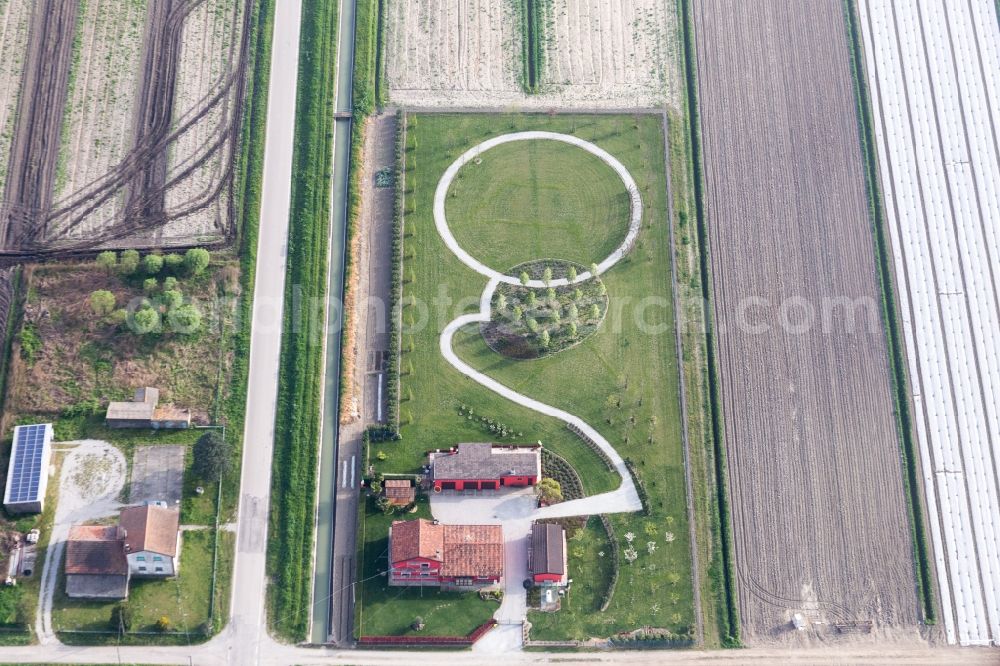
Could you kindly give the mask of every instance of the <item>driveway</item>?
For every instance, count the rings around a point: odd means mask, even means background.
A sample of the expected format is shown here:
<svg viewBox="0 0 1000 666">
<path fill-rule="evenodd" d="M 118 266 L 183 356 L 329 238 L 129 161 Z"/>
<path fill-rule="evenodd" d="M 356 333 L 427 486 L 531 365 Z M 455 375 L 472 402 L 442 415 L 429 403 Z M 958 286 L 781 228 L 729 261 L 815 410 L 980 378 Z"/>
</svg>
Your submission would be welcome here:
<svg viewBox="0 0 1000 666">
<path fill-rule="evenodd" d="M 137 447 L 134 453 L 129 498 L 131 504 L 141 504 L 148 501 L 166 501 L 170 507 L 180 502 L 182 495 L 183 478 L 186 447 L 153 445 Z"/>
</svg>

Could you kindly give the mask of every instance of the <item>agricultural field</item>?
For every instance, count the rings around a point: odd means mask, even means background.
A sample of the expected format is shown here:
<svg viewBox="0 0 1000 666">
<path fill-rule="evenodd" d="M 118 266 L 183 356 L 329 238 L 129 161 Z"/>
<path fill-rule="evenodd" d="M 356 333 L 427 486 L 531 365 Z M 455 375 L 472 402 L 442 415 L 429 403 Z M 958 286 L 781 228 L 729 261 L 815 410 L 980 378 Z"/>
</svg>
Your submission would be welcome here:
<svg viewBox="0 0 1000 666">
<path fill-rule="evenodd" d="M 675 16 L 669 3 L 647 0 L 622 3 L 587 1 L 549 0 L 542 2 L 540 81 L 535 95 L 525 93 L 523 6 L 520 1 L 447 3 L 436 0 L 388 0 L 385 35 L 386 73 L 390 100 L 398 105 L 422 107 L 522 108 L 527 109 L 653 107 L 676 101 L 680 83 Z"/>
<path fill-rule="evenodd" d="M 1000 230 L 1000 154 L 996 144 L 1000 120 L 1000 25 L 993 0 L 976 0 L 966 3 L 895 3 L 884 0 L 861 0 L 857 5 L 872 99 L 874 145 L 881 171 L 886 233 L 891 241 L 887 259 L 895 271 L 917 439 L 945 631 L 948 642 L 969 645 L 1000 645 L 1000 465 L 995 451 L 1000 438 L 1000 350 L 996 339 L 1000 324 Z"/>
<path fill-rule="evenodd" d="M 247 0 L 213 0 L 182 4 L 141 0 L 39 0 L 24 45 L 18 35 L 19 9 L 27 3 L 5 3 L 2 9 L 10 32 L 0 33 L 11 56 L 0 72 L 0 85 L 6 86 L 4 120 L 10 149 L 4 151 L 4 183 L 0 236 L 7 251 L 59 251 L 105 246 L 152 246 L 201 244 L 228 240 L 234 233 L 231 184 L 247 60 Z M 20 56 L 24 61 L 19 102 L 14 79 Z"/>
<path fill-rule="evenodd" d="M 559 422 L 518 406 L 462 376 L 441 356 L 439 337 L 447 322 L 476 306 L 486 280 L 470 271 L 448 250 L 434 226 L 430 202 L 442 173 L 461 152 L 494 135 L 536 129 L 567 133 L 597 144 L 622 162 L 636 180 L 644 207 L 638 238 L 627 257 L 601 276 L 609 298 L 608 315 L 592 334 L 574 346 L 536 360 L 518 361 L 497 354 L 485 342 L 477 325 L 457 332 L 454 351 L 463 361 L 514 390 L 572 412 L 594 426 L 631 462 L 648 496 L 648 513 L 610 515 L 616 537 L 602 557 L 636 549 L 635 561 L 622 558 L 616 587 L 608 577 L 583 584 L 576 612 L 548 620 L 544 636 L 607 636 L 645 626 L 663 627 L 678 636 L 692 636 L 695 624 L 675 336 L 670 281 L 671 248 L 666 207 L 664 138 L 661 116 L 495 115 L 423 114 L 409 117 L 407 134 L 401 404 L 401 440 L 372 445 L 371 463 L 382 472 L 418 472 L 427 446 L 497 439 L 498 426 L 510 441 L 541 442 L 576 468 L 588 496 L 614 489 L 619 481 L 597 455 Z M 523 242 L 512 231 L 499 228 L 500 242 L 474 233 L 459 221 L 456 233 L 469 232 L 468 242 L 505 272 L 529 256 L 555 259 L 565 255 L 584 266 L 605 257 L 597 256 L 626 236 L 629 208 L 620 204 L 626 189 L 613 169 L 591 168 L 593 181 L 588 207 L 622 213 L 616 218 L 583 219 L 582 224 L 609 224 L 614 231 L 589 234 L 577 248 L 564 233 L 548 233 L 544 216 L 529 214 L 533 205 L 544 211 L 581 184 L 572 169 L 557 167 L 567 159 L 562 143 L 522 141 L 507 145 L 517 154 L 497 153 L 498 162 L 488 153 L 459 169 L 447 200 L 448 210 L 477 216 L 479 229 L 488 229 L 497 215 L 523 220 Z M 516 193 L 505 210 L 501 204 L 480 204 L 494 186 L 496 192 Z M 511 159 L 525 165 L 536 159 L 554 169 L 495 169 Z M 611 565 L 586 568 L 610 577 Z M 598 609 L 606 595 L 610 597 L 605 612 Z"/>
<path fill-rule="evenodd" d="M 65 199 L 109 173 L 123 160 L 132 146 L 135 101 L 137 97 L 147 9 L 147 0 L 81 0 L 73 47 L 73 59 L 69 75 L 69 89 L 64 116 L 53 197 L 56 207 Z M 120 196 L 104 202 L 90 213 L 85 224 L 67 233 L 68 237 L 85 238 L 110 224 L 119 213 L 123 202 Z M 51 228 L 50 235 L 59 236 L 60 230 Z"/>
<path fill-rule="evenodd" d="M 22 78 L 26 55 L 33 5 L 29 3 L 12 0 L 6 0 L 0 4 L 0 53 L 4 54 L 0 67 L 0 127 L 0 196 L 4 190 L 8 170 Z"/>
<path fill-rule="evenodd" d="M 836 641 L 847 632 L 917 640 L 921 611 L 900 436 L 897 429 L 874 240 L 870 226 L 843 4 L 836 0 L 738 2 L 734 0 L 707 0 L 694 4 L 707 219 L 716 339 L 734 540 L 736 577 L 745 644 Z M 809 631 L 789 631 L 794 613 L 802 614 Z"/>
<path fill-rule="evenodd" d="M 168 236 L 186 237 L 194 234 L 223 233 L 230 224 L 228 198 L 219 194 L 225 186 L 236 136 L 229 132 L 237 109 L 233 86 L 233 73 L 238 71 L 244 3 L 231 0 L 207 0 L 192 11 L 186 21 L 178 68 L 173 115 L 174 129 L 197 118 L 190 130 L 181 134 L 171 148 L 167 175 L 168 181 L 179 180 L 166 194 L 166 212 L 172 219 L 163 232 Z M 202 117 L 198 118 L 205 100 L 218 95 L 223 96 Z M 184 214 L 194 204 L 206 204 L 203 208 Z M 183 176 L 190 167 L 194 169 L 188 176 Z"/>
</svg>

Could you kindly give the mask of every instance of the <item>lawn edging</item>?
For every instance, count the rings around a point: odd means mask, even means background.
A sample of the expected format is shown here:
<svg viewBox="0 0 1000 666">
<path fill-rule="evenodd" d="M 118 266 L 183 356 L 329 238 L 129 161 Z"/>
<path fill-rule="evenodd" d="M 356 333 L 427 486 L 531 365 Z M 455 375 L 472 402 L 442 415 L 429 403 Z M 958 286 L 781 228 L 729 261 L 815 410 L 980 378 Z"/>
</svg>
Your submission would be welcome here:
<svg viewBox="0 0 1000 666">
<path fill-rule="evenodd" d="M 856 0 L 843 0 L 848 34 L 853 84 L 858 122 L 858 129 L 864 166 L 869 216 L 872 227 L 881 296 L 882 316 L 885 327 L 893 392 L 894 411 L 903 462 L 904 482 L 914 548 L 916 582 L 926 624 L 936 624 L 937 612 L 924 513 L 921 478 L 918 470 L 919 456 L 914 442 L 909 383 L 904 355 L 898 308 L 896 301 L 891 252 L 888 241 L 873 129 L 873 121 L 863 55 L 863 48 L 857 22 L 859 16 Z"/>
</svg>

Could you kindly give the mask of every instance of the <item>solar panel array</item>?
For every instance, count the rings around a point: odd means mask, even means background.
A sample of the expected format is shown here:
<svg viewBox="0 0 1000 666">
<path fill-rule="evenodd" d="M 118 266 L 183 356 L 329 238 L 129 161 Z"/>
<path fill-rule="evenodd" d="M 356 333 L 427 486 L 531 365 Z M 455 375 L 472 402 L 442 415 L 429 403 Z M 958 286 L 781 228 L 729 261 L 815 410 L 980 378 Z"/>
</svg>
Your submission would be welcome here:
<svg viewBox="0 0 1000 666">
<path fill-rule="evenodd" d="M 13 467 L 10 471 L 9 480 L 9 503 L 28 502 L 38 500 L 39 490 L 42 474 L 46 472 L 42 469 L 48 423 L 17 427 L 16 437 L 14 445 Z"/>
</svg>

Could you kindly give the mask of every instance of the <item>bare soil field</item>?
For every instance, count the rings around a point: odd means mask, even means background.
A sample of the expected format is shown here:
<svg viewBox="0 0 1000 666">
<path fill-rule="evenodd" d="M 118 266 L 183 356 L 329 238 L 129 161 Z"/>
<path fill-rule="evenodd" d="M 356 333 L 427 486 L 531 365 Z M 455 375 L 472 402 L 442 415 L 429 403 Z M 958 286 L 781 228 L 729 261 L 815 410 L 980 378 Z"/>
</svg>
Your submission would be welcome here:
<svg viewBox="0 0 1000 666">
<path fill-rule="evenodd" d="M 654 0 L 629 0 L 620 3 L 601 0 L 552 0 L 547 9 L 541 94 L 528 95 L 522 89 L 522 43 L 520 3 L 515 0 L 494 1 L 480 0 L 388 0 L 385 42 L 386 74 L 391 102 L 401 105 L 423 107 L 524 108 L 528 109 L 652 107 L 675 101 L 679 92 L 679 60 L 677 56 L 676 19 L 671 4 Z"/>
<path fill-rule="evenodd" d="M 180 135 L 170 149 L 167 177 L 171 184 L 166 195 L 166 211 L 170 221 L 162 231 L 165 236 L 188 237 L 192 235 L 220 233 L 228 226 L 228 199 L 220 195 L 227 182 L 233 142 L 228 130 L 232 124 L 236 101 L 231 83 L 233 72 L 237 71 L 241 54 L 240 48 L 244 3 L 232 0 L 207 0 L 192 12 L 185 23 L 177 76 L 173 113 L 175 127 L 202 113 L 203 104 L 224 92 L 188 131 Z M 195 170 L 185 177 L 180 174 L 193 165 Z"/>
<path fill-rule="evenodd" d="M 0 193 L 3 192 L 8 171 L 10 154 L 23 70 L 26 58 L 27 44 L 32 13 L 32 4 L 15 0 L 0 0 L 0 52 L 3 56 L 0 60 Z"/>
<path fill-rule="evenodd" d="M 56 204 L 115 168 L 125 157 L 132 145 L 132 125 L 139 80 L 147 0 L 81 0 L 70 75 L 70 87 L 62 130 L 61 146 L 56 176 L 54 199 Z M 70 237 L 85 238 L 112 223 L 121 210 L 122 200 L 117 197 L 106 201 L 90 213 L 86 221 L 70 233 Z M 49 229 L 49 236 L 59 236 L 59 229 Z"/>
<path fill-rule="evenodd" d="M 695 7 L 707 205 L 721 395 L 723 401 L 738 591 L 747 644 L 853 642 L 874 637 L 919 641 L 919 605 L 898 434 L 894 421 L 886 340 L 881 317 L 873 238 L 868 216 L 842 2 L 836 0 L 700 0 Z M 797 612 L 810 624 L 806 631 L 795 631 L 790 623 Z"/>
</svg>

